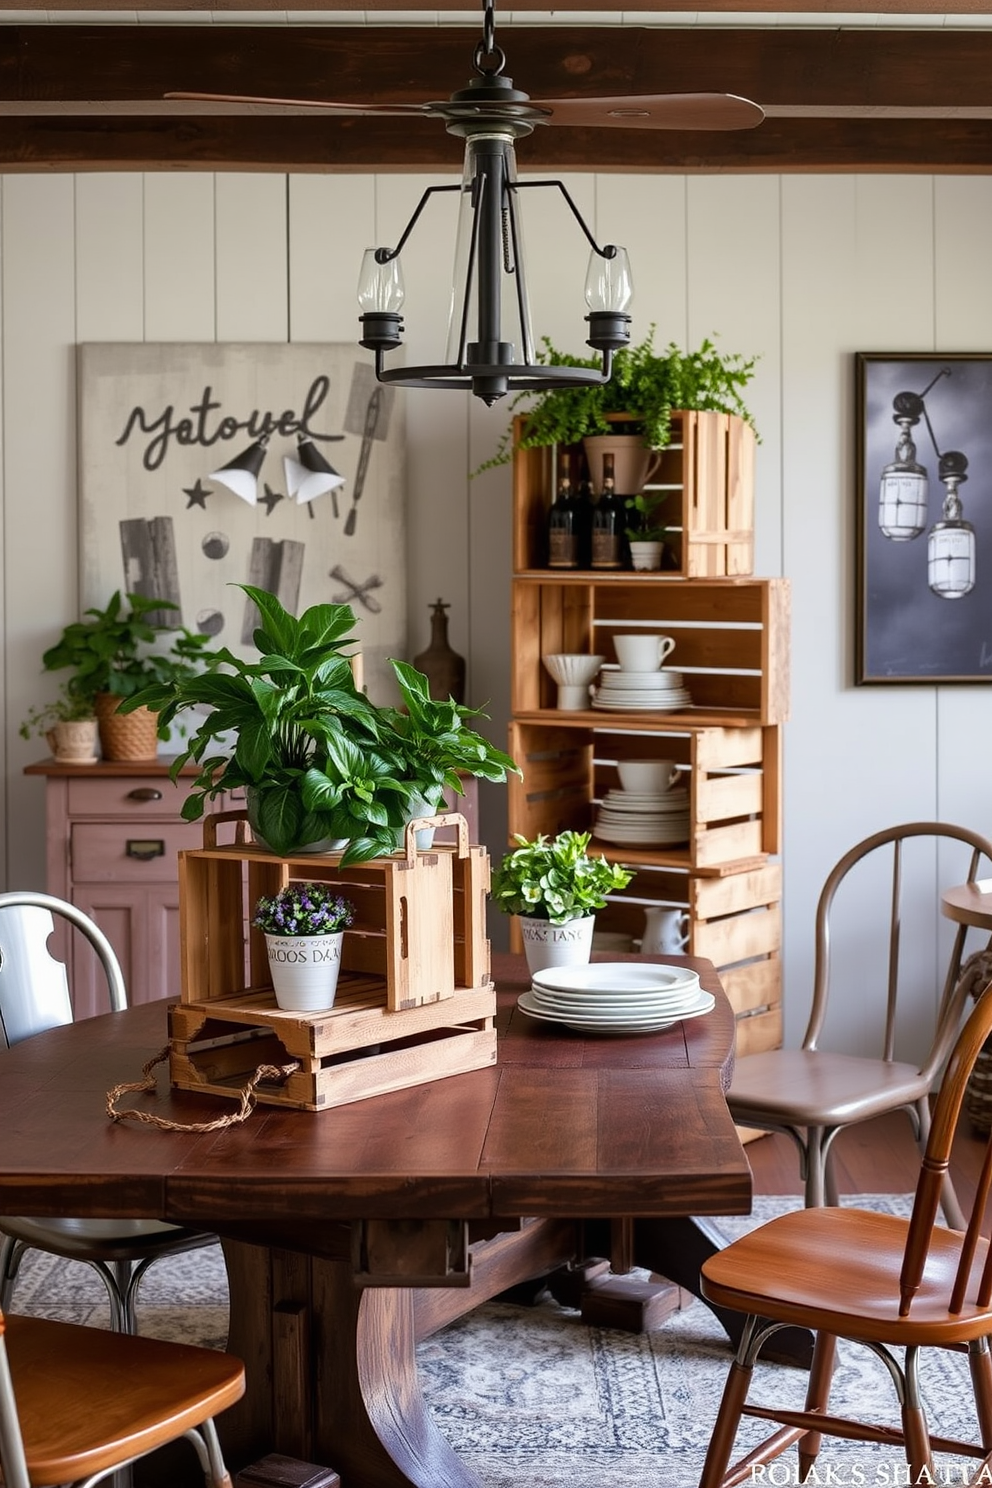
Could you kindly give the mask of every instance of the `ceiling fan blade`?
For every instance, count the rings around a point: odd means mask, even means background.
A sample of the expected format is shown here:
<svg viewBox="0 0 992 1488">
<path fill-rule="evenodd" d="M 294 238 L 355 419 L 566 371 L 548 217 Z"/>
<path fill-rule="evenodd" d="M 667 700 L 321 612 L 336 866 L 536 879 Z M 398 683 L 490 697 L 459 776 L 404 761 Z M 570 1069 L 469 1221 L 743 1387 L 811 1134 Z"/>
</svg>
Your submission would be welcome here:
<svg viewBox="0 0 992 1488">
<path fill-rule="evenodd" d="M 433 111 L 432 105 L 422 103 L 355 104 L 312 100 L 273 98 L 244 95 L 173 91 L 163 95 L 168 100 L 197 102 L 217 106 L 217 111 L 245 112 L 256 106 L 270 112 L 328 111 L 343 116 L 381 115 L 412 116 L 430 115 Z"/>
<path fill-rule="evenodd" d="M 548 123 L 600 128 L 604 127 L 685 130 L 731 130 L 753 128 L 762 122 L 764 111 L 758 104 L 734 95 L 715 93 L 689 93 L 685 94 L 639 95 L 604 98 L 531 99 L 532 106 L 548 112 Z"/>
</svg>

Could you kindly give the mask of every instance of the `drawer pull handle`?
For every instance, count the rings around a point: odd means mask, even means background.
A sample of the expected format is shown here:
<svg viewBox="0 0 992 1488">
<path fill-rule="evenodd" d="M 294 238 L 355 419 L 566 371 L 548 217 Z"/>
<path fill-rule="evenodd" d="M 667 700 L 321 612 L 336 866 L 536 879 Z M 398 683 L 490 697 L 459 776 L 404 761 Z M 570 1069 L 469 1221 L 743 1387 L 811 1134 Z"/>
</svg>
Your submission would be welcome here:
<svg viewBox="0 0 992 1488">
<path fill-rule="evenodd" d="M 149 861 L 165 855 L 165 844 L 163 839 L 127 839 L 126 844 L 126 856 L 141 861 Z"/>
<path fill-rule="evenodd" d="M 161 790 L 151 787 L 140 787 L 132 790 L 127 794 L 127 799 L 141 802 L 158 801 L 162 799 L 162 794 Z"/>
</svg>

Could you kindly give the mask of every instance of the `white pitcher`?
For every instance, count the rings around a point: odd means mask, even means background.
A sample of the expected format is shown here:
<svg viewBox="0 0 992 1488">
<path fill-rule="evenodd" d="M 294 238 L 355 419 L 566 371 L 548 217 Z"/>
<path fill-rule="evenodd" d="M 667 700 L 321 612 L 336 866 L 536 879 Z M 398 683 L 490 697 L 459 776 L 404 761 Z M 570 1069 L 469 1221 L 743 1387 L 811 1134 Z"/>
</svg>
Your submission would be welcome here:
<svg viewBox="0 0 992 1488">
<path fill-rule="evenodd" d="M 641 943 L 641 954 L 681 954 L 689 941 L 690 918 L 687 911 L 657 906 L 645 910 L 645 926 Z"/>
</svg>

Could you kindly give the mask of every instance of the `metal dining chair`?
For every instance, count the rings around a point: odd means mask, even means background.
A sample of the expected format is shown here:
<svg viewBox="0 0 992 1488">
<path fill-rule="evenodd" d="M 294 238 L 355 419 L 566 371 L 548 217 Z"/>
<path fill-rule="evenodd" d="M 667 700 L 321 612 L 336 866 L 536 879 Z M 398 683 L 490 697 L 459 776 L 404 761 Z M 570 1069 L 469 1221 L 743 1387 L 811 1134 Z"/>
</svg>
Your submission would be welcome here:
<svg viewBox="0 0 992 1488">
<path fill-rule="evenodd" d="M 768 1050 L 738 1058 L 727 1100 L 738 1126 L 788 1133 L 798 1149 L 807 1207 L 839 1202 L 829 1159 L 834 1138 L 845 1128 L 892 1110 L 905 1111 L 922 1152 L 930 1126 L 930 1096 L 960 1026 L 968 990 L 960 975 L 967 926 L 957 925 L 945 966 L 934 985 L 936 1013 L 933 1039 L 925 1058 L 919 1063 L 896 1059 L 896 1042 L 904 1012 L 899 996 L 909 956 L 900 954 L 906 907 L 908 843 L 927 838 L 926 851 L 946 856 L 953 848 L 962 860 L 950 882 L 969 882 L 992 871 L 992 841 L 967 828 L 934 821 L 906 823 L 874 833 L 850 849 L 831 870 L 821 891 L 816 912 L 813 998 L 807 1027 L 800 1048 Z M 856 1054 L 838 1053 L 822 1046 L 832 982 L 836 981 L 835 952 L 841 933 L 840 898 L 847 903 L 874 906 L 862 920 L 859 967 L 855 997 L 879 1010 L 879 1047 Z M 964 1224 L 949 1178 L 945 1183 L 944 1212 L 952 1226 Z"/>
<path fill-rule="evenodd" d="M 66 964 L 50 955 L 48 943 L 55 928 L 54 915 L 84 937 L 97 956 L 105 976 L 111 1010 L 120 1011 L 128 1005 L 122 972 L 111 944 L 96 924 L 76 906 L 44 893 L 17 891 L 0 894 L 0 1046 L 11 1046 L 32 1035 L 74 1021 Z M 149 1266 L 157 1259 L 216 1243 L 214 1235 L 157 1220 L 0 1216 L 0 1309 L 9 1309 L 21 1260 L 30 1247 L 87 1264 L 97 1272 L 108 1293 L 112 1329 L 125 1333 L 136 1333 L 135 1303 L 138 1287 Z"/>
<path fill-rule="evenodd" d="M 121 1335 L 104 1329 L 0 1313 L 0 1475 L 6 1488 L 47 1488 L 47 1484 L 88 1488 L 113 1474 L 120 1477 L 134 1461 L 165 1444 L 185 1436 L 197 1452 L 207 1488 L 232 1488 L 212 1418 L 244 1395 L 245 1373 L 242 1362 L 230 1354 L 197 1346 Z"/>
<path fill-rule="evenodd" d="M 890 1482 L 948 1482 L 934 1462 L 933 1448 L 981 1461 L 968 1483 L 988 1483 L 992 1464 L 992 1256 L 985 1213 L 992 1185 L 992 1138 L 988 1144 L 971 1211 L 962 1230 L 936 1224 L 944 1173 L 947 1169 L 967 1081 L 981 1048 L 992 1031 L 992 996 L 979 999 L 953 1047 L 940 1088 L 909 1219 L 854 1207 L 802 1208 L 773 1219 L 706 1260 L 702 1268 L 702 1296 L 713 1305 L 743 1314 L 747 1320 L 725 1388 L 698 1488 L 725 1488 L 766 1478 L 761 1469 L 795 1444 L 799 1461 L 771 1482 L 823 1481 L 814 1472 L 823 1436 L 903 1446 L 909 1473 Z M 978 1439 L 931 1441 L 920 1380 L 921 1354 L 928 1346 L 966 1354 Z M 853 1420 L 830 1412 L 830 1393 L 838 1339 L 866 1346 L 885 1366 L 899 1411 L 899 1422 Z M 770 1405 L 749 1403 L 754 1366 L 764 1345 L 786 1324 L 809 1328 L 816 1335 L 804 1406 L 784 1407 L 780 1389 Z M 746 1457 L 731 1467 L 741 1416 L 769 1422 L 777 1428 L 757 1444 L 748 1440 Z"/>
</svg>

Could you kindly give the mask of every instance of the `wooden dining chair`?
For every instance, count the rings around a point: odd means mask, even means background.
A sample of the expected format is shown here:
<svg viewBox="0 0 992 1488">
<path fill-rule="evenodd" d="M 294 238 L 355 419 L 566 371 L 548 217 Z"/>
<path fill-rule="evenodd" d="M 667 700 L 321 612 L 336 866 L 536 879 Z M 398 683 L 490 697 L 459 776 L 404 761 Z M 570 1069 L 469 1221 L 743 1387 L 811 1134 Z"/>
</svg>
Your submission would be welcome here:
<svg viewBox="0 0 992 1488">
<path fill-rule="evenodd" d="M 943 969 L 933 977 L 934 1036 L 921 1064 L 895 1058 L 904 1009 L 907 966 L 919 980 L 919 957 L 907 955 L 902 944 L 903 922 L 919 911 L 905 903 L 912 875 L 907 868 L 908 845 L 917 839 L 950 883 L 970 882 L 992 871 L 992 842 L 968 828 L 925 820 L 898 825 L 869 836 L 850 849 L 831 870 L 820 893 L 815 919 L 815 953 L 812 1004 L 801 1047 L 776 1049 L 738 1057 L 727 1100 L 738 1126 L 786 1132 L 798 1147 L 807 1205 L 837 1204 L 837 1190 L 829 1159 L 834 1138 L 847 1127 L 895 1109 L 906 1112 L 922 1153 L 929 1129 L 929 1099 L 962 1020 L 968 990 L 960 977 L 967 926 L 957 925 Z M 862 999 L 877 1009 L 880 1038 L 876 1048 L 860 1054 L 837 1053 L 822 1047 L 831 991 L 840 974 L 846 979 L 846 995 L 860 1016 Z M 835 943 L 841 941 L 844 907 L 859 906 L 856 984 L 851 986 L 850 956 L 842 975 L 835 971 Z M 951 1224 L 964 1224 L 949 1178 L 945 1187 L 945 1216 Z M 937 916 L 937 904 L 927 904 L 928 911 Z"/>
<path fill-rule="evenodd" d="M 119 1011 L 128 1006 L 123 974 L 110 942 L 95 923 L 76 906 L 46 894 L 29 891 L 0 893 L 0 1047 L 11 1046 L 34 1034 L 74 1021 L 66 966 L 48 951 L 56 915 L 85 938 L 98 958 L 106 980 L 110 1010 Z M 19 1265 L 30 1247 L 88 1264 L 99 1275 L 108 1293 L 112 1329 L 128 1333 L 136 1332 L 135 1304 L 138 1286 L 148 1267 L 157 1259 L 214 1243 L 216 1237 L 198 1230 L 149 1219 L 93 1219 L 0 1215 L 0 1308 L 10 1308 Z"/>
<path fill-rule="evenodd" d="M 803 1482 L 817 1458 L 823 1434 L 904 1445 L 911 1481 L 939 1482 L 919 1386 L 920 1350 L 928 1346 L 966 1352 L 978 1423 L 978 1442 L 940 1441 L 941 1450 L 979 1459 L 992 1468 L 992 1252 L 985 1228 L 985 1209 L 992 1185 L 992 1137 L 965 1229 L 952 1231 L 935 1223 L 968 1076 L 992 1028 L 992 993 L 986 991 L 978 1001 L 954 1045 L 938 1095 L 910 1219 L 849 1207 L 804 1208 L 776 1218 L 707 1259 L 702 1268 L 702 1295 L 713 1304 L 747 1315 L 747 1322 L 728 1378 L 699 1488 L 723 1488 L 755 1480 L 754 1470 L 798 1444 L 798 1482 Z M 902 1408 L 899 1426 L 854 1422 L 829 1414 L 829 1393 L 838 1338 L 867 1345 L 886 1364 Z M 816 1336 L 803 1410 L 747 1404 L 754 1364 L 762 1347 L 786 1324 L 811 1329 Z M 745 1462 L 728 1469 L 741 1416 L 766 1418 L 780 1427 L 749 1452 Z M 972 1480 L 990 1482 L 989 1472 Z M 894 1350 L 905 1350 L 901 1365 Z"/>
<path fill-rule="evenodd" d="M 200 1347 L 124 1335 L 97 1328 L 22 1316 L 0 1314 L 0 1466 L 4 1488 L 45 1488 L 49 1485 L 92 1485 L 169 1442 L 186 1436 L 196 1451 L 208 1488 L 232 1488 L 212 1418 L 244 1395 L 245 1377 L 243 1362 L 229 1354 Z"/>
</svg>

